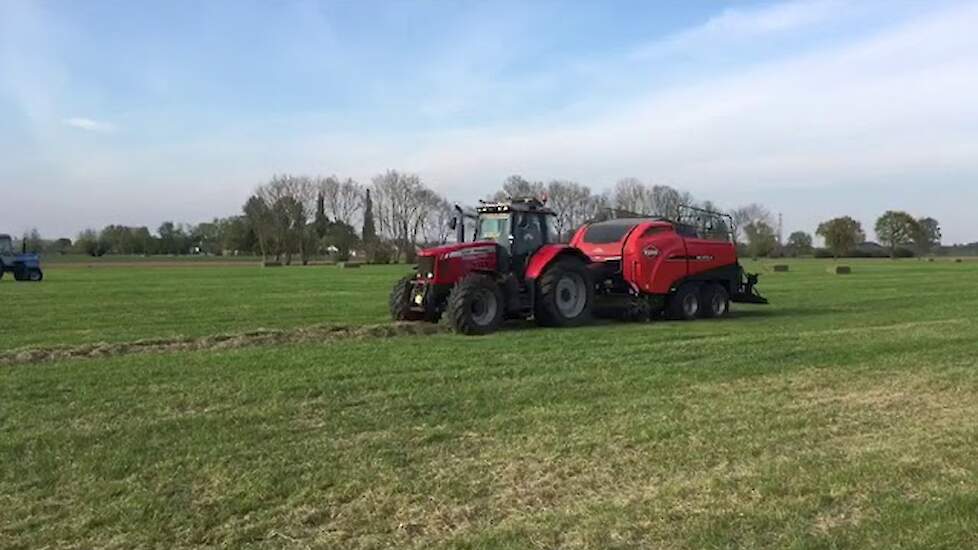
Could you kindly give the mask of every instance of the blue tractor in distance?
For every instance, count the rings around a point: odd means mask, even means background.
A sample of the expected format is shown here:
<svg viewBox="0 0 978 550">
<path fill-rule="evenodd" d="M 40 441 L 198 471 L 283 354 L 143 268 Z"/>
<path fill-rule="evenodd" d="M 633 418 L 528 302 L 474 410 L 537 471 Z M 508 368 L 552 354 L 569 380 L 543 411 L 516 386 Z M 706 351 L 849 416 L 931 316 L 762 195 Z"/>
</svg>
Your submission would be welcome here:
<svg viewBox="0 0 978 550">
<path fill-rule="evenodd" d="M 0 279 L 6 273 L 12 273 L 16 281 L 27 281 L 38 282 L 43 279 L 43 273 L 40 266 L 39 256 L 36 254 L 28 254 L 26 251 L 26 242 L 21 254 L 15 254 L 11 237 L 5 234 L 0 234 Z"/>
</svg>

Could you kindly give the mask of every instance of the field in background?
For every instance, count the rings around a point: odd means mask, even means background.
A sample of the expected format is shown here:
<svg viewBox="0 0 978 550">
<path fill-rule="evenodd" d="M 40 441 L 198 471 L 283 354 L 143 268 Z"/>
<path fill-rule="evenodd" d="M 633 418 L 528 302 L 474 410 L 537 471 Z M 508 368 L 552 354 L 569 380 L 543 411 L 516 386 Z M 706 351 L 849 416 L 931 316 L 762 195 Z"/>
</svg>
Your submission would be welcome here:
<svg viewBox="0 0 978 550">
<path fill-rule="evenodd" d="M 19 316 L 0 336 L 0 350 L 26 346 L 70 345 L 97 342 L 118 342 L 149 338 L 189 337 L 260 328 L 285 328 L 319 323 L 356 324 L 381 322 L 387 319 L 387 296 L 393 281 L 405 274 L 409 268 L 405 266 L 375 266 L 344 270 L 335 266 L 263 268 L 253 265 L 232 266 L 207 264 L 198 266 L 163 267 L 111 266 L 89 268 L 71 265 L 53 265 L 46 267 L 44 283 L 34 285 L 0 280 L 0 292 L 11 311 L 30 311 L 29 315 Z"/>
<path fill-rule="evenodd" d="M 829 275 L 829 261 L 789 261 L 789 273 L 762 272 L 761 289 L 773 302 L 770 307 L 736 307 L 733 319 L 687 323 L 603 324 L 569 330 L 545 330 L 517 323 L 489 337 L 432 336 L 354 339 L 230 350 L 127 356 L 0 367 L 0 547 L 82 546 L 106 547 L 215 545 L 277 547 L 723 547 L 973 547 L 978 544 L 978 358 L 978 262 L 852 261 L 853 275 Z M 7 309 L 33 313 L 0 331 L 0 349 L 335 323 L 376 323 L 385 320 L 387 290 L 405 268 L 390 266 L 343 270 L 333 267 L 66 268 L 52 267 L 42 285 L 0 283 Z"/>
</svg>

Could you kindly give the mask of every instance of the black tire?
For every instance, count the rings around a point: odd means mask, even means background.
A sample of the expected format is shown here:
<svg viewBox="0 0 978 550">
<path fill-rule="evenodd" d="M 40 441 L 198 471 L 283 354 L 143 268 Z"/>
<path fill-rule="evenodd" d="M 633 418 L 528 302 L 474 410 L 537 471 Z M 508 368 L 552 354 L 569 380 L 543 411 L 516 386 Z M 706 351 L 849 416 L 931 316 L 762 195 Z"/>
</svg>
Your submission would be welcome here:
<svg viewBox="0 0 978 550">
<path fill-rule="evenodd" d="M 423 317 L 419 313 L 412 311 L 410 302 L 412 286 L 411 282 L 414 278 L 413 274 L 400 279 L 393 287 L 389 297 L 389 308 L 392 320 L 397 321 L 410 321 L 419 320 Z"/>
<path fill-rule="evenodd" d="M 730 303 L 729 294 L 725 288 L 719 284 L 711 284 L 705 286 L 701 294 L 701 300 L 700 315 L 705 318 L 721 318 L 727 315 Z"/>
<path fill-rule="evenodd" d="M 27 273 L 26 269 L 18 268 L 13 271 L 13 274 L 15 281 L 27 281 L 28 279 Z"/>
<path fill-rule="evenodd" d="M 490 276 L 479 274 L 470 274 L 457 283 L 450 293 L 445 313 L 446 320 L 455 332 L 468 335 L 482 335 L 497 331 L 503 320 L 505 311 L 505 303 L 503 293 L 498 284 Z"/>
<path fill-rule="evenodd" d="M 700 294 L 698 286 L 693 284 L 684 284 L 670 297 L 668 307 L 669 318 L 676 320 L 692 320 L 696 319 L 699 313 L 701 304 Z"/>
<path fill-rule="evenodd" d="M 577 326 L 588 322 L 591 317 L 594 289 L 586 265 L 580 260 L 568 258 L 558 261 L 546 269 L 537 282 L 537 292 L 534 307 L 535 318 L 538 324 L 552 327 Z"/>
<path fill-rule="evenodd" d="M 39 269 L 32 269 L 28 271 L 28 280 L 32 282 L 41 282 L 43 279 L 43 272 Z"/>
</svg>

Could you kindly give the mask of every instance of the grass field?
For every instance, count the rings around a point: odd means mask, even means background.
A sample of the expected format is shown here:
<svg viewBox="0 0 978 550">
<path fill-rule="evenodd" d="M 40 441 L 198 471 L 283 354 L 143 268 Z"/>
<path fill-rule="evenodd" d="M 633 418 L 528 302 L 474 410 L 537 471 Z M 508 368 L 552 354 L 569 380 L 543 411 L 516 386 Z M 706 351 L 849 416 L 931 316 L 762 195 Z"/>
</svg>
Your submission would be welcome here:
<svg viewBox="0 0 978 550">
<path fill-rule="evenodd" d="M 550 331 L 518 323 L 493 336 L 362 337 L 296 344 L 0 366 L 0 547 L 200 547 L 714 548 L 977 547 L 978 538 L 978 262 L 854 261 L 852 276 L 829 275 L 830 262 L 794 261 L 789 273 L 763 273 L 761 288 L 773 305 L 737 308 L 730 320 L 601 325 Z M 0 349 L 209 334 L 269 327 L 383 322 L 387 289 L 403 267 L 264 269 L 226 266 L 189 268 L 52 267 L 41 285 L 0 283 L 7 311 L 30 310 L 30 318 L 7 324 L 0 335 Z"/>
</svg>

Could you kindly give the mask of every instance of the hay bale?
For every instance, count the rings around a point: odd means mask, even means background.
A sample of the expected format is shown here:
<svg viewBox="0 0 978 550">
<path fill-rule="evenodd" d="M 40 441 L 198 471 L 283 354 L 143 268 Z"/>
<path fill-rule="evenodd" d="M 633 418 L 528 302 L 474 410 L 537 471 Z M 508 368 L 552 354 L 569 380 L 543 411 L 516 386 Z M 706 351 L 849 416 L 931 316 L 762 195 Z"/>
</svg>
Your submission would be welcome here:
<svg viewBox="0 0 978 550">
<path fill-rule="evenodd" d="M 280 267 L 282 266 L 281 262 L 273 261 L 264 261 L 262 264 L 263 267 Z"/>
<path fill-rule="evenodd" d="M 777 264 L 772 266 L 772 268 L 774 272 L 788 272 L 789 270 L 789 266 L 785 264 Z"/>
<path fill-rule="evenodd" d="M 842 265 L 838 265 L 831 268 L 828 272 L 841 275 L 842 274 L 852 274 L 851 266 Z"/>
</svg>

